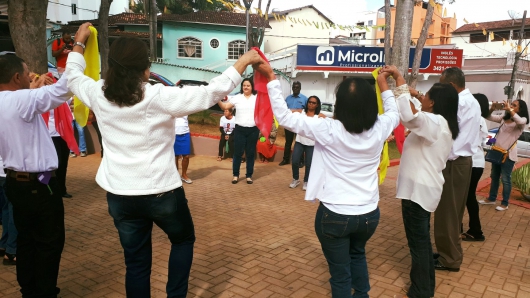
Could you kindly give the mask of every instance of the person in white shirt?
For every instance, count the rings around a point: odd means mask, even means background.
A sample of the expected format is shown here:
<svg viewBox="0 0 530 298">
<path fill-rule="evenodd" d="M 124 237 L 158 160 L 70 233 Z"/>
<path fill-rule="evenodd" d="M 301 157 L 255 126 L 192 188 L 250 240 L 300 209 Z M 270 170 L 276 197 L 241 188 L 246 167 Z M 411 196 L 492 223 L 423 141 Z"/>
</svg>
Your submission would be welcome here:
<svg viewBox="0 0 530 298">
<path fill-rule="evenodd" d="M 256 102 L 256 98 L 253 81 L 247 78 L 242 81 L 240 94 L 229 98 L 227 103 L 219 102 L 218 104 L 223 109 L 230 109 L 235 107 L 237 115 L 236 120 L 236 125 L 234 131 L 234 146 L 233 169 L 233 175 L 232 184 L 238 184 L 243 153 L 245 153 L 247 163 L 246 166 L 246 181 L 248 185 L 253 183 L 252 177 L 254 169 L 254 165 L 256 153 L 256 145 L 259 138 L 259 130 L 256 126 L 254 118 L 254 114 Z"/>
<path fill-rule="evenodd" d="M 463 259 L 463 251 L 461 245 L 461 227 L 471 178 L 472 164 L 472 157 L 478 149 L 481 141 L 479 137 L 480 123 L 480 106 L 469 90 L 465 86 L 465 76 L 461 69 L 454 67 L 444 69 L 439 83 L 449 83 L 456 89 L 459 95 L 458 121 L 460 133 L 454 142 L 443 173 L 445 182 L 439 204 L 435 212 L 434 225 L 434 235 L 437 253 L 432 257 L 436 258 L 435 265 L 435 270 L 446 270 L 454 272 L 458 272 Z"/>
<path fill-rule="evenodd" d="M 408 87 L 402 75 L 395 66 L 385 66 L 379 71 L 385 78 L 391 75 L 396 81 L 397 87 L 394 92 L 400 116 L 401 122 L 410 132 L 404 143 L 397 181 L 397 191 L 396 198 L 401 199 L 403 221 L 412 261 L 410 276 L 411 283 L 406 296 L 397 295 L 393 297 L 433 297 L 435 293 L 435 273 L 432 246 L 430 236 L 430 226 L 431 212 L 435 211 L 440 200 L 444 182 L 444 178 L 442 173 L 451 150 L 453 140 L 457 138 L 459 131 L 457 118 L 458 104 L 458 92 L 449 84 L 435 83 L 424 96 L 420 92 Z M 389 89 L 386 80 L 381 80 L 380 87 L 382 92 Z"/>
<path fill-rule="evenodd" d="M 296 188 L 300 184 L 299 177 L 299 172 L 301 160 L 305 153 L 305 171 L 302 190 L 307 190 L 307 185 L 309 177 L 314 149 L 315 141 L 297 134 L 292 157 L 292 167 L 293 179 L 289 186 L 291 188 Z M 299 111 L 303 114 L 309 117 L 318 118 L 321 110 L 321 100 L 316 96 L 311 96 L 307 99 L 307 103 L 303 110 Z"/>
<path fill-rule="evenodd" d="M 469 228 L 465 233 L 463 230 L 463 225 L 461 229 L 462 235 L 462 241 L 484 241 L 485 239 L 481 227 L 479 212 L 479 205 L 476 198 L 477 185 L 483 173 L 485 165 L 485 156 L 481 144 L 479 144 L 478 149 L 472 157 L 472 171 L 466 204 L 469 217 Z M 481 140 L 488 136 L 488 128 L 485 119 L 490 115 L 489 108 L 489 99 L 483 94 L 477 93 L 473 95 L 479 103 L 481 111 L 481 118 L 479 136 Z"/>
<path fill-rule="evenodd" d="M 224 113 L 220 120 L 220 127 L 219 127 L 221 135 L 220 139 L 219 146 L 217 161 L 222 161 L 224 153 L 222 152 L 226 151 L 226 156 L 232 160 L 233 155 L 234 145 L 234 136 L 233 131 L 235 127 L 236 120 L 233 114 L 233 109 L 226 109 L 222 112 Z"/>
<path fill-rule="evenodd" d="M 347 78 L 337 86 L 334 118 L 312 118 L 289 110 L 282 95 L 282 88 L 268 63 L 261 63 L 254 68 L 269 79 L 268 90 L 272 108 L 278 122 L 285 128 L 302 136 L 315 140 L 312 168 L 317 170 L 310 173 L 305 199 L 312 201 L 318 199 L 320 203 L 315 220 L 315 230 L 328 264 L 331 276 L 330 282 L 333 297 L 352 297 L 351 290 L 355 290 L 354 296 L 367 297 L 370 288 L 365 250 L 366 243 L 374 233 L 379 221 L 380 214 L 378 206 L 379 194 L 377 170 L 385 140 L 399 123 L 399 116 L 392 91 L 382 93 L 384 114 L 378 115 L 377 97 L 373 87 L 366 80 L 359 78 Z"/>
<path fill-rule="evenodd" d="M 72 95 L 67 88 L 67 75 L 63 76 L 56 84 L 35 89 L 29 89 L 31 80 L 27 66 L 23 60 L 14 55 L 2 55 L 0 60 L 0 151 L 6 171 L 6 195 L 13 206 L 14 223 L 18 231 L 16 268 L 18 282 L 23 297 L 56 297 L 60 290 L 56 287 L 60 261 L 65 239 L 64 208 L 55 172 L 58 167 L 58 157 L 46 126 L 41 115 L 65 103 Z"/>
<path fill-rule="evenodd" d="M 191 152 L 191 140 L 190 131 L 188 123 L 188 115 L 183 117 L 177 117 L 175 120 L 175 138 L 174 147 L 175 161 L 178 172 L 179 168 L 179 158 L 182 158 L 182 169 L 181 180 L 187 184 L 191 184 L 192 180 L 187 176 L 187 171 L 189 164 L 189 156 Z"/>
<path fill-rule="evenodd" d="M 106 191 L 110 214 L 114 220 L 124 252 L 126 268 L 125 287 L 127 297 L 149 297 L 152 254 L 151 236 L 153 224 L 157 225 L 167 234 L 171 244 L 168 268 L 168 280 L 166 288 L 168 297 L 186 297 L 195 239 L 194 227 L 179 173 L 175 166 L 174 146 L 175 118 L 206 110 L 230 93 L 241 81 L 241 75 L 249 65 L 262 61 L 258 53 L 252 50 L 247 52 L 222 74 L 211 80 L 208 86 L 192 86 L 185 88 L 176 88 L 160 84 L 150 85 L 148 81 L 150 70 L 148 48 L 142 40 L 132 37 L 121 37 L 112 43 L 109 53 L 109 67 L 104 80 L 95 81 L 84 75 L 85 63 L 83 56 L 84 44 L 90 35 L 89 23 L 85 23 L 78 30 L 73 50 L 69 55 L 65 72 L 68 77 L 68 86 L 77 97 L 96 114 L 104 142 L 105 153 L 96 176 L 96 182 Z"/>
</svg>

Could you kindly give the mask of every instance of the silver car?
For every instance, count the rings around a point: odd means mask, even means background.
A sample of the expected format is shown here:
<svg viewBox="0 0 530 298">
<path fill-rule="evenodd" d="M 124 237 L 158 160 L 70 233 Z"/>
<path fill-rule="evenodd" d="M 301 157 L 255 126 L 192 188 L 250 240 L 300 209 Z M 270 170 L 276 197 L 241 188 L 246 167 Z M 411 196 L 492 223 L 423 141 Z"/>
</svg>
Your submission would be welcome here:
<svg viewBox="0 0 530 298">
<path fill-rule="evenodd" d="M 518 157 L 530 158 L 530 132 L 529 130 L 525 130 L 518 139 L 517 144 Z M 482 148 L 485 150 L 490 149 L 491 146 L 486 144 L 487 141 L 491 138 L 495 137 L 495 136 L 497 132 L 498 128 L 493 128 L 488 131 L 488 137 L 483 139 L 482 144 Z"/>
<path fill-rule="evenodd" d="M 320 112 L 326 116 L 332 118 L 334 113 L 333 112 L 334 105 L 330 103 L 321 102 L 321 110 Z"/>
</svg>

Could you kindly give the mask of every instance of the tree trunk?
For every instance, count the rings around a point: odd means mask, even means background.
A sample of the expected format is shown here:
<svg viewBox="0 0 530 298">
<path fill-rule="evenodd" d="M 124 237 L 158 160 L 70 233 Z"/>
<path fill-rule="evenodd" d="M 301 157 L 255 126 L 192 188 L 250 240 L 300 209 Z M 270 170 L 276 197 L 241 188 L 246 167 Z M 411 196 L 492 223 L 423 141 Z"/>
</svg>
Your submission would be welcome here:
<svg viewBox="0 0 530 298">
<path fill-rule="evenodd" d="M 264 40 L 265 28 L 266 30 L 265 26 L 261 26 L 256 28 L 251 35 L 251 39 L 250 44 L 251 42 L 251 47 L 254 46 L 260 48 Z M 270 9 L 271 0 L 268 0 L 265 11 L 262 11 L 264 15 L 268 15 L 269 7 Z M 259 6 L 258 6 L 261 10 L 261 0 L 259 2 Z"/>
<path fill-rule="evenodd" d="M 427 11 L 426 15 L 420 36 L 416 44 L 415 53 L 413 62 L 411 76 L 410 74 L 408 85 L 414 88 L 416 87 L 418 74 L 421 60 L 422 56 L 422 52 L 428 35 L 429 28 L 432 23 L 432 19 L 434 10 L 433 6 L 429 4 L 427 7 Z"/>
<path fill-rule="evenodd" d="M 413 10 L 416 0 L 395 0 L 396 10 L 392 49 L 392 62 L 405 77 L 408 72 L 409 62 L 410 46 L 413 14 Z"/>
<path fill-rule="evenodd" d="M 101 65 L 101 77 L 104 79 L 106 75 L 108 68 L 109 39 L 108 30 L 108 20 L 110 7 L 113 0 L 101 0 L 98 18 L 98 44 L 100 53 Z"/>
<path fill-rule="evenodd" d="M 8 0 L 9 29 L 11 33 L 12 39 L 17 56 L 25 60 L 29 70 L 41 74 L 48 72 L 47 61 L 46 30 L 46 14 L 48 5 L 48 1 L 36 0 Z"/>
<path fill-rule="evenodd" d="M 150 0 L 149 11 L 149 19 L 150 41 L 150 59 L 152 62 L 156 61 L 157 57 L 157 21 L 156 0 Z"/>
<path fill-rule="evenodd" d="M 385 64 L 387 65 L 391 65 L 392 63 L 391 50 L 392 45 L 391 40 L 391 17 L 390 0 L 385 0 L 385 35 L 384 42 Z"/>
</svg>

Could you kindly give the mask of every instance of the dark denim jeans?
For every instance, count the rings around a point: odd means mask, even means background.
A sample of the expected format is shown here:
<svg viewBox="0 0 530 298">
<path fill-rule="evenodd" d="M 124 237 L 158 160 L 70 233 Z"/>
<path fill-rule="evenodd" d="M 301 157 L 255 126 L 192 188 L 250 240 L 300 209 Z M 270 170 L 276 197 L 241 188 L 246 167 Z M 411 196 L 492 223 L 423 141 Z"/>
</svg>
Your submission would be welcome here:
<svg viewBox="0 0 530 298">
<path fill-rule="evenodd" d="M 469 230 L 466 232 L 476 238 L 480 238 L 484 237 L 481 227 L 479 212 L 479 206 L 476 197 L 477 186 L 480 179 L 483 173 L 484 168 L 479 168 L 473 167 L 472 170 L 470 185 L 467 198 L 466 205 L 468 211 L 469 219 Z M 463 233 L 463 226 L 462 229 Z"/>
<path fill-rule="evenodd" d="M 293 179 L 299 180 L 299 164 L 305 152 L 305 167 L 304 182 L 308 182 L 311 166 L 312 159 L 314 148 L 314 146 L 310 146 L 304 145 L 298 142 L 295 142 L 292 159 L 292 165 Z"/>
<path fill-rule="evenodd" d="M 494 202 L 496 201 L 499 185 L 499 181 L 502 177 L 503 190 L 502 195 L 503 199 L 500 205 L 508 206 L 508 203 L 511 191 L 512 185 L 511 180 L 511 176 L 512 172 L 515 162 L 507 158 L 505 162 L 500 165 L 492 163 L 491 170 L 491 183 L 489 196 L 488 200 Z"/>
<path fill-rule="evenodd" d="M 6 178 L 0 176 L 0 208 L 2 215 L 2 226 L 3 224 L 2 234 L 0 240 L 0 248 L 4 248 L 7 253 L 12 254 L 16 254 L 17 243 L 16 242 L 18 233 L 15 226 L 14 222 L 13 213 L 13 206 L 11 202 L 6 198 L 5 193 L 4 186 Z"/>
<path fill-rule="evenodd" d="M 331 211 L 321 203 L 317 211 L 315 221 L 315 230 L 328 264 L 331 277 L 330 280 L 333 298 L 360 297 L 369 297 L 368 292 L 370 288 L 368 272 L 365 251 L 365 245 L 374 233 L 378 225 L 380 216 L 379 208 L 366 214 L 360 215 L 342 215 Z M 352 297 L 351 291 L 352 287 L 355 291 Z"/>
<path fill-rule="evenodd" d="M 233 133 L 234 135 L 234 144 L 233 167 L 233 176 L 240 176 L 240 171 L 241 161 L 244 151 L 246 155 L 246 177 L 251 178 L 253 174 L 255 158 L 256 154 L 256 145 L 259 138 L 259 129 L 256 127 L 245 127 L 236 125 Z"/>
<path fill-rule="evenodd" d="M 109 208 L 109 214 L 113 217 L 115 225 L 118 230 L 121 244 L 124 250 L 126 269 L 126 294 L 128 298 L 141 298 L 150 297 L 150 279 L 152 260 L 152 251 L 151 234 L 154 223 L 162 229 L 167 235 L 172 244 L 169 258 L 168 271 L 168 281 L 166 287 L 167 297 L 186 297 L 188 286 L 188 282 L 193 256 L 193 250 L 195 238 L 193 221 L 186 200 L 184 191 L 182 187 L 159 195 L 132 196 L 123 196 L 107 193 L 107 197 Z"/>
<path fill-rule="evenodd" d="M 433 297 L 435 292 L 435 274 L 433 253 L 430 235 L 430 221 L 431 213 L 425 210 L 418 204 L 409 200 L 401 200 L 402 206 L 402 215 L 407 239 L 412 261 L 410 274 L 411 286 L 407 296 L 413 298 L 426 298 Z"/>
</svg>

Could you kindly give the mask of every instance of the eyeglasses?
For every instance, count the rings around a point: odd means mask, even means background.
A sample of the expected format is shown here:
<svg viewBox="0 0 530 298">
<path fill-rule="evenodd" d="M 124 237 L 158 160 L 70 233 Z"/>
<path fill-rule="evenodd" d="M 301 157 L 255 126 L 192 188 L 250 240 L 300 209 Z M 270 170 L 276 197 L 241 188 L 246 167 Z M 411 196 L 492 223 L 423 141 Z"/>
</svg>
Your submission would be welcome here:
<svg viewBox="0 0 530 298">
<path fill-rule="evenodd" d="M 308 101 L 308 104 L 315 104 L 316 106 L 317 102 L 314 102 Z"/>
</svg>

